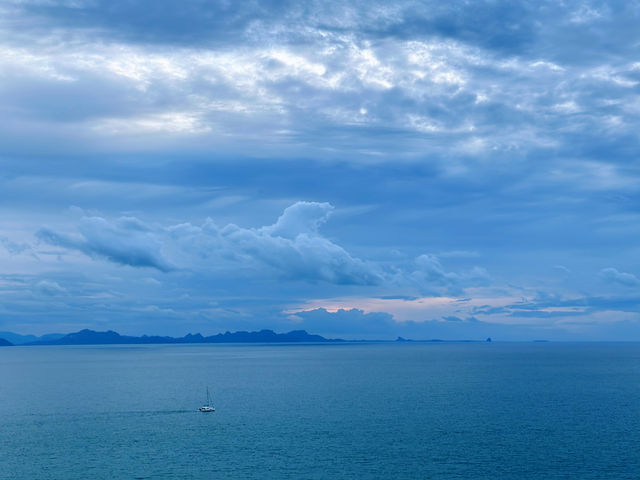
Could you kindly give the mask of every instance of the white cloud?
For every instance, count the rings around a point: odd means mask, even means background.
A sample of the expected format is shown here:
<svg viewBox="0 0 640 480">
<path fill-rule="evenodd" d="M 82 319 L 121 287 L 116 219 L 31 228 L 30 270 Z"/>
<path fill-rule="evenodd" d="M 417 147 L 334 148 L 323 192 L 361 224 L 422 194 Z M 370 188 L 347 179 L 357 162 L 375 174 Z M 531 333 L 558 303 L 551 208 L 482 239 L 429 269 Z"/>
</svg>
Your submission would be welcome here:
<svg viewBox="0 0 640 480">
<path fill-rule="evenodd" d="M 274 225 L 258 228 L 243 228 L 231 223 L 221 228 L 209 220 L 201 226 L 184 223 L 165 228 L 152 228 L 134 217 L 122 217 L 114 222 L 98 217 L 84 217 L 78 226 L 79 235 L 60 234 L 49 229 L 41 229 L 38 233 L 39 238 L 47 243 L 101 257 L 117 263 L 138 267 L 151 267 L 167 272 L 176 268 L 197 269 L 238 265 L 289 279 L 313 282 L 322 281 L 335 284 L 349 284 L 372 285 L 383 282 L 381 271 L 376 265 L 351 256 L 345 249 L 320 235 L 318 228 L 325 221 L 333 207 L 329 203 L 299 202 L 287 208 Z"/>
<path fill-rule="evenodd" d="M 326 202 L 298 202 L 286 208 L 274 224 L 256 228 L 245 228 L 232 223 L 220 227 L 209 218 L 201 225 L 183 223 L 165 227 L 148 225 L 134 217 L 122 217 L 114 221 L 95 216 L 81 218 L 76 233 L 65 234 L 44 228 L 37 233 L 40 241 L 134 267 L 151 267 L 166 272 L 174 270 L 248 269 L 255 274 L 309 282 L 325 282 L 337 285 L 385 285 L 411 289 L 438 295 L 459 295 L 468 287 L 488 284 L 491 278 L 483 268 L 475 267 L 468 271 L 454 272 L 445 269 L 436 255 L 422 254 L 409 263 L 405 261 L 390 266 L 354 257 L 345 248 L 323 236 L 319 229 L 328 219 L 334 207 Z"/>
<path fill-rule="evenodd" d="M 326 202 L 322 203 L 314 202 L 298 202 L 286 208 L 275 224 L 267 227 L 263 227 L 261 231 L 270 235 L 275 236 L 292 239 L 301 234 L 316 235 L 321 224 L 325 223 L 333 209 L 333 206 Z"/>
<path fill-rule="evenodd" d="M 206 124 L 197 112 L 167 112 L 138 117 L 112 118 L 101 119 L 94 124 L 93 129 L 98 132 L 101 132 L 112 135 L 151 134 L 163 133 L 172 134 L 201 134 L 211 131 L 211 126 Z"/>
</svg>

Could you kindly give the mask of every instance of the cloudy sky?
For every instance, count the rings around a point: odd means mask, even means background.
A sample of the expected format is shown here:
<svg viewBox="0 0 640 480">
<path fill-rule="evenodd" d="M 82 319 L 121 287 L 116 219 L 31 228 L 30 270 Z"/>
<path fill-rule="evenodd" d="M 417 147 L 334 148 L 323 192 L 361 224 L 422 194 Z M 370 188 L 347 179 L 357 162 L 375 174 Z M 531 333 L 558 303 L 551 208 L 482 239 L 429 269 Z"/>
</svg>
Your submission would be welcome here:
<svg viewBox="0 0 640 480">
<path fill-rule="evenodd" d="M 640 162 L 640 1 L 309 1 L 224 1 L 0 0 L 0 330 L 38 334 L 92 328 L 130 334 L 185 334 L 268 328 L 283 331 L 298 329 L 344 338 L 447 338 L 640 340 Z"/>
</svg>

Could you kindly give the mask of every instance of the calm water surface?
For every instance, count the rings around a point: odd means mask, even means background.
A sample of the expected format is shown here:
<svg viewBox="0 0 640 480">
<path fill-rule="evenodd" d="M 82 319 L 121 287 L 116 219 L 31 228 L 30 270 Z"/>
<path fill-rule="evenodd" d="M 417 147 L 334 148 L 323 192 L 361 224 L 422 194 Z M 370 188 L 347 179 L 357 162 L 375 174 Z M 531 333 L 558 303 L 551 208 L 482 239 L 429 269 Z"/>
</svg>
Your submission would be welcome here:
<svg viewBox="0 0 640 480">
<path fill-rule="evenodd" d="M 238 345 L 35 347 L 0 348 L 0 479 L 364 479 L 625 479 L 640 478 L 640 344 L 478 344 Z M 196 411 L 204 399 L 206 385 L 212 390 L 216 413 L 203 414 Z"/>
</svg>

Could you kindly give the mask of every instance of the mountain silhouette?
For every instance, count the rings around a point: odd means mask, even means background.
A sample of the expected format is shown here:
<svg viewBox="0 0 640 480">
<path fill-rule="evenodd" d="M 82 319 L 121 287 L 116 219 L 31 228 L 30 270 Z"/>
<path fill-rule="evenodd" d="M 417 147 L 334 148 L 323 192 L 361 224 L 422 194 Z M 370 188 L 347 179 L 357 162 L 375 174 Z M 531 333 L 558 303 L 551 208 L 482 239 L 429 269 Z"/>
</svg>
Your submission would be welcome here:
<svg viewBox="0 0 640 480">
<path fill-rule="evenodd" d="M 41 340 L 27 343 L 27 345 L 86 345 L 109 344 L 179 344 L 202 343 L 264 343 L 337 342 L 344 341 L 339 339 L 327 339 L 319 335 L 311 334 L 303 330 L 296 330 L 285 333 L 277 333 L 271 330 L 227 332 L 205 337 L 198 333 L 176 338 L 167 336 L 125 336 L 113 331 L 99 332 L 87 329 L 68 334 L 60 338 L 49 340 Z"/>
</svg>

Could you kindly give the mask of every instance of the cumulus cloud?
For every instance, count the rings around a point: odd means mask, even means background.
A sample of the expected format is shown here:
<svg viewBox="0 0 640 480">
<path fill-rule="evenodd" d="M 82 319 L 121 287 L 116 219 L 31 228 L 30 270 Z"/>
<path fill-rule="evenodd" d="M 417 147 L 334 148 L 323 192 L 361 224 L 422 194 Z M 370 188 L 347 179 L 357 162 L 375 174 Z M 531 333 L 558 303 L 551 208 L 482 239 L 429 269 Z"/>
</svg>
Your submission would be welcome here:
<svg viewBox="0 0 640 480">
<path fill-rule="evenodd" d="M 260 230 L 270 235 L 292 239 L 301 234 L 313 235 L 317 235 L 319 226 L 327 221 L 330 214 L 333 209 L 332 205 L 326 202 L 321 203 L 315 202 L 298 202 L 286 208 L 275 224 L 265 227 Z"/>
<path fill-rule="evenodd" d="M 634 275 L 630 273 L 625 272 L 621 272 L 614 268 L 610 267 L 609 268 L 605 268 L 600 271 L 600 278 L 609 283 L 617 284 L 622 285 L 628 287 L 632 287 L 640 285 L 640 280 Z"/>
<path fill-rule="evenodd" d="M 259 228 L 244 228 L 231 223 L 220 228 L 210 219 L 201 226 L 189 224 L 181 224 L 168 229 L 173 240 L 182 252 L 182 257 L 187 251 L 203 259 L 215 262 L 231 262 L 243 265 L 264 268 L 283 278 L 313 282 L 322 281 L 334 284 L 374 285 L 382 282 L 382 275 L 380 270 L 375 264 L 353 257 L 342 247 L 322 236 L 318 230 L 319 226 L 326 221 L 333 207 L 329 203 L 306 202 L 297 202 L 287 208 L 274 224 Z"/>
<path fill-rule="evenodd" d="M 321 280 L 337 284 L 350 284 L 373 285 L 381 282 L 382 278 L 375 265 L 351 256 L 345 249 L 321 236 L 308 233 L 300 233 L 291 238 L 272 235 L 265 231 L 246 229 L 235 226 L 228 226 L 220 230 L 220 236 L 231 251 L 246 255 L 267 265 L 282 273 L 286 278 L 303 279 L 314 281 Z"/>
<path fill-rule="evenodd" d="M 84 217 L 78 227 L 78 234 L 72 235 L 62 234 L 49 229 L 41 229 L 36 234 L 41 241 L 68 249 L 77 250 L 91 256 L 101 257 L 116 263 L 138 267 L 152 267 L 165 272 L 175 269 L 177 264 L 184 268 L 208 268 L 218 265 L 231 263 L 270 271 L 283 278 L 313 282 L 322 281 L 335 284 L 374 285 L 382 282 L 382 273 L 375 264 L 353 257 L 345 249 L 324 237 L 318 231 L 318 227 L 326 221 L 333 207 L 329 203 L 299 202 L 288 207 L 273 225 L 257 228 L 243 228 L 231 223 L 221 228 L 209 219 L 201 226 L 185 223 L 163 228 L 151 228 L 136 218 L 124 217 L 112 222 L 100 217 Z"/>
<path fill-rule="evenodd" d="M 151 227 L 134 217 L 122 217 L 114 221 L 99 217 L 83 217 L 78 226 L 78 232 L 72 235 L 59 233 L 50 229 L 40 229 L 37 233 L 38 239 L 49 244 L 82 252 L 90 256 L 104 258 L 116 263 L 137 267 L 151 267 L 166 272 L 179 268 L 191 270 L 218 268 L 249 268 L 255 273 L 308 282 L 325 282 L 337 285 L 397 285 L 442 294 L 461 293 L 466 287 L 486 284 L 489 280 L 488 272 L 478 267 L 460 273 L 446 271 L 436 255 L 419 255 L 411 266 L 398 265 L 390 269 L 378 263 L 354 257 L 343 247 L 323 236 L 318 229 L 327 221 L 333 208 L 329 203 L 309 202 L 298 202 L 286 208 L 274 224 L 257 228 L 245 228 L 232 223 L 220 227 L 209 219 L 201 225 L 186 223 L 165 227 Z"/>
</svg>

